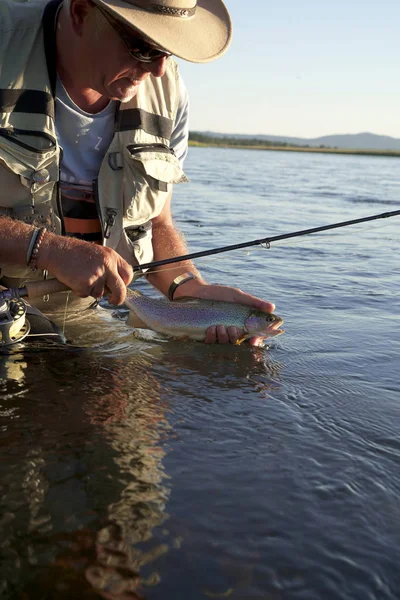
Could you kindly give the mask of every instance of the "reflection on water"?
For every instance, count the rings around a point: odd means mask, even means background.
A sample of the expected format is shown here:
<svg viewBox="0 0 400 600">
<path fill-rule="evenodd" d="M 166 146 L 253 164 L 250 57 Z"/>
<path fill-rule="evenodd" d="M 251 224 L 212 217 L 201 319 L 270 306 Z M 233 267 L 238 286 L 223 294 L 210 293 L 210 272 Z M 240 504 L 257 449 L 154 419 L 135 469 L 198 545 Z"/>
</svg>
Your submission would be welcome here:
<svg viewBox="0 0 400 600">
<path fill-rule="evenodd" d="M 262 396 L 279 387 L 280 364 L 266 361 L 266 353 L 262 349 L 207 347 L 200 344 L 157 341 L 149 342 L 137 341 L 122 322 L 120 330 L 114 331 L 106 349 L 102 340 L 96 349 L 75 346 L 54 348 L 53 344 L 17 345 L 1 356 L 2 374 L 8 378 L 1 381 L 2 450 L 3 459 L 0 482 L 1 509 L 0 532 L 2 551 L 2 597 L 35 598 L 88 598 L 100 596 L 106 598 L 138 598 L 159 581 L 156 561 L 172 547 L 178 548 L 184 539 L 172 537 L 163 528 L 162 540 L 153 540 L 153 531 L 168 519 L 166 508 L 170 492 L 170 483 L 164 469 L 163 462 L 170 443 L 175 437 L 167 419 L 172 399 L 182 394 L 213 402 L 210 390 L 249 387 Z M 215 387 L 214 374 L 226 372 Z M 98 338 L 97 325 L 93 324 L 89 334 Z M 132 342 L 137 344 L 137 352 L 132 352 Z M 146 565 L 146 574 L 140 575 Z"/>
<path fill-rule="evenodd" d="M 151 530 L 166 518 L 165 507 L 169 492 L 162 463 L 165 452 L 161 444 L 168 428 L 164 407 L 160 400 L 158 383 L 151 374 L 151 362 L 139 354 L 123 360 L 112 356 L 103 357 L 88 351 L 61 349 L 46 352 L 16 353 L 8 357 L 6 371 L 15 375 L 2 383 L 3 435 L 2 439 L 3 471 L 0 483 L 2 503 L 0 534 L 4 553 L 2 574 L 10 577 L 2 591 L 10 593 L 13 588 L 30 597 L 42 597 L 40 593 L 60 579 L 59 597 L 72 597 L 73 587 L 82 584 L 121 598 L 123 590 L 137 590 L 141 565 L 153 560 L 167 549 L 165 545 L 142 551 L 136 546 L 151 539 Z"/>
<path fill-rule="evenodd" d="M 270 348 L 224 347 L 167 341 L 156 334 L 134 335 L 124 322 L 113 318 L 111 309 L 91 313 L 90 319 L 67 312 L 65 330 L 73 345 L 56 348 L 50 344 L 20 345 L 0 357 L 0 593 L 1 599 L 142 598 L 149 600 L 202 600 L 206 598 L 308 600 L 398 600 L 400 593 L 398 561 L 400 532 L 398 423 L 400 418 L 399 356 L 400 352 L 398 226 L 393 220 L 382 225 L 342 231 L 263 249 L 228 254 L 199 264 L 208 280 L 236 285 L 276 303 L 278 312 L 285 320 L 286 334 L 270 341 Z M 190 202 L 177 186 L 175 214 L 194 251 L 371 214 L 371 203 L 393 205 L 398 194 L 392 159 L 196 149 L 187 170 L 192 180 Z"/>
</svg>

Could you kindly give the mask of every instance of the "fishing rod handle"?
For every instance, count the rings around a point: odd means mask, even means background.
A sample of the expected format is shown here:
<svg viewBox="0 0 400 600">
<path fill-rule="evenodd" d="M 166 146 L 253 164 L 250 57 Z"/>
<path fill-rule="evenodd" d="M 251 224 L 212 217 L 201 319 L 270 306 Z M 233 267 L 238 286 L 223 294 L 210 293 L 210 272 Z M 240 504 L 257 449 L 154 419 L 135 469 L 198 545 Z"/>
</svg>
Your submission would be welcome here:
<svg viewBox="0 0 400 600">
<path fill-rule="evenodd" d="M 66 291 L 71 291 L 71 288 L 54 278 L 54 279 L 27 282 L 25 286 L 28 298 L 34 298 L 49 295 L 55 293 Z"/>
</svg>

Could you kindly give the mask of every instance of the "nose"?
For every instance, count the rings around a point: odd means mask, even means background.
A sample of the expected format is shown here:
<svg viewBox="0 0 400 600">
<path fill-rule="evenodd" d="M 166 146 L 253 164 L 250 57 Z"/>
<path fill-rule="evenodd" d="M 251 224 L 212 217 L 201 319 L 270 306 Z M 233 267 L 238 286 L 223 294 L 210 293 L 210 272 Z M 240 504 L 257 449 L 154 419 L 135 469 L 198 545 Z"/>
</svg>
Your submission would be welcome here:
<svg viewBox="0 0 400 600">
<path fill-rule="evenodd" d="M 150 63 L 141 63 L 141 68 L 142 66 L 143 71 L 151 73 L 154 77 L 160 77 L 165 74 L 167 57 L 162 57 Z"/>
</svg>

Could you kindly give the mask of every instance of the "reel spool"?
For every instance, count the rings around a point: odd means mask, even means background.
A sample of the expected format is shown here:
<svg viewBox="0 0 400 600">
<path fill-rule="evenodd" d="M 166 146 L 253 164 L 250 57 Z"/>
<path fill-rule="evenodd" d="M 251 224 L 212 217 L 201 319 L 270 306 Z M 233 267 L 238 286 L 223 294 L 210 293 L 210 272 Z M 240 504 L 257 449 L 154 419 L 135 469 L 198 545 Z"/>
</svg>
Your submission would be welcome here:
<svg viewBox="0 0 400 600">
<path fill-rule="evenodd" d="M 0 345 L 11 345 L 22 341 L 30 332 L 30 324 L 26 317 L 26 305 L 23 300 L 16 298 L 0 298 Z"/>
</svg>

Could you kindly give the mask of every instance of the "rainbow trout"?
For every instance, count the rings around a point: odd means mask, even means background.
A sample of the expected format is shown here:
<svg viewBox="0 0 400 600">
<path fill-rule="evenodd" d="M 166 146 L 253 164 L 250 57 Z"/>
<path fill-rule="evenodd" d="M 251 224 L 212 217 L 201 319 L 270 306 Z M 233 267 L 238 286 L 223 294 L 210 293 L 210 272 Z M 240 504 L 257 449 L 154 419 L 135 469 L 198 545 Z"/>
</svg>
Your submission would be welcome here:
<svg viewBox="0 0 400 600">
<path fill-rule="evenodd" d="M 135 327 L 151 329 L 176 338 L 187 338 L 199 341 L 204 341 L 206 334 L 206 330 L 212 325 L 236 326 L 243 332 L 243 336 L 237 343 L 254 336 L 272 337 L 282 334 L 283 330 L 277 329 L 284 321 L 276 315 L 260 311 L 249 306 L 224 301 L 197 299 L 188 299 L 171 302 L 164 298 L 156 299 L 143 295 L 139 291 L 128 289 L 128 295 L 124 303 L 130 310 L 128 325 Z"/>
</svg>

